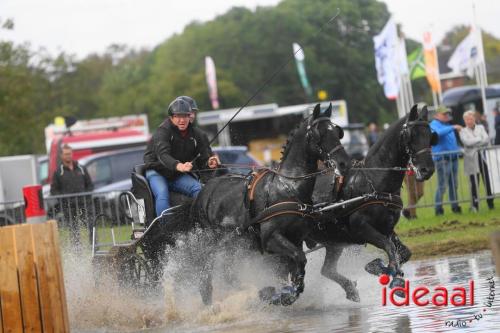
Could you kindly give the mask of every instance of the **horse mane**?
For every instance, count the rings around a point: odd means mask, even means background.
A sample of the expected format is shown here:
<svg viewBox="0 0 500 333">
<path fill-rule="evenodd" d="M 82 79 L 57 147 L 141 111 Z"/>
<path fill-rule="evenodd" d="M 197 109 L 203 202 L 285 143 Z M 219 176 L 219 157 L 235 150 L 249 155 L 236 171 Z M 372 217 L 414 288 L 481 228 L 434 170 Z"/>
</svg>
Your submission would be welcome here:
<svg viewBox="0 0 500 333">
<path fill-rule="evenodd" d="M 282 147 L 280 163 L 285 159 L 289 152 L 291 147 L 291 142 L 296 133 L 298 132 L 302 124 L 305 120 L 303 120 L 293 129 L 290 132 L 285 142 Z M 304 118 L 307 119 L 309 118 Z"/>
</svg>

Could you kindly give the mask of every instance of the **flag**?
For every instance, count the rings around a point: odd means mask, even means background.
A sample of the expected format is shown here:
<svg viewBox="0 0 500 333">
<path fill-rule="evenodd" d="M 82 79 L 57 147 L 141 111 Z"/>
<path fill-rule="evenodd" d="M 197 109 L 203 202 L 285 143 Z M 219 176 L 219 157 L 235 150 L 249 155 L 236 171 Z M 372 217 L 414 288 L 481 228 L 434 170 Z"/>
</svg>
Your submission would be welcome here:
<svg viewBox="0 0 500 333">
<path fill-rule="evenodd" d="M 384 87 L 384 94 L 389 99 L 396 99 L 398 95 L 400 83 L 400 67 L 401 67 L 399 42 L 398 39 L 396 26 L 392 17 L 391 17 L 379 35 L 377 35 L 373 38 L 374 42 L 375 58 L 378 82 Z"/>
<path fill-rule="evenodd" d="M 293 43 L 293 48 L 294 56 L 296 61 L 296 65 L 299 76 L 299 78 L 304 89 L 307 95 L 307 96 L 311 97 L 312 95 L 312 89 L 308 80 L 307 75 L 305 69 L 304 62 L 305 56 L 303 51 L 301 47 L 297 43 Z"/>
<path fill-rule="evenodd" d="M 427 80 L 433 92 L 440 93 L 441 89 L 439 69 L 437 51 L 432 39 L 430 32 L 424 32 L 424 48 L 425 70 Z"/>
<path fill-rule="evenodd" d="M 419 47 L 413 51 L 409 56 L 408 54 L 408 60 L 410 75 L 410 79 L 413 80 L 427 76 L 426 75 L 425 66 L 423 56 L 423 52 L 422 47 Z"/>
<path fill-rule="evenodd" d="M 215 65 L 213 59 L 209 56 L 205 56 L 205 66 L 206 80 L 208 88 L 209 96 L 213 109 L 218 109 L 219 107 L 218 95 L 217 86 L 216 72 Z"/>
<path fill-rule="evenodd" d="M 465 74 L 472 78 L 474 75 L 474 67 L 481 63 L 482 60 L 480 55 L 479 42 L 476 29 L 472 28 L 470 32 L 462 41 L 457 47 L 447 63 L 447 66 L 452 69 L 453 72 L 460 74 Z"/>
</svg>

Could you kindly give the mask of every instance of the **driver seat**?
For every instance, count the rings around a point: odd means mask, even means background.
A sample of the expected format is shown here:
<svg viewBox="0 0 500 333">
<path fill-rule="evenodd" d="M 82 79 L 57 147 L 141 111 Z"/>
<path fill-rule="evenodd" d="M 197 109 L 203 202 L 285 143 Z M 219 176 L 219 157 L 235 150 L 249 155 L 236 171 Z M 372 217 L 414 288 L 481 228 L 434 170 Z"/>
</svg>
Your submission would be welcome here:
<svg viewBox="0 0 500 333">
<path fill-rule="evenodd" d="M 151 189 L 149 182 L 145 176 L 146 172 L 145 164 L 135 165 L 131 176 L 132 182 L 132 189 L 131 191 L 138 200 L 142 199 L 144 202 L 146 218 L 145 224 L 146 228 L 156 217 L 156 213 L 154 196 Z M 171 207 L 193 201 L 192 199 L 182 194 L 175 192 L 170 191 L 170 201 Z"/>
<path fill-rule="evenodd" d="M 148 226 L 151 221 L 153 221 L 156 216 L 155 206 L 154 201 L 154 197 L 152 192 L 148 181 L 145 175 L 146 171 L 145 164 L 139 164 L 134 167 L 131 177 L 132 183 L 132 187 L 131 192 L 133 193 L 137 200 L 144 200 L 144 205 L 146 217 L 145 225 Z"/>
</svg>

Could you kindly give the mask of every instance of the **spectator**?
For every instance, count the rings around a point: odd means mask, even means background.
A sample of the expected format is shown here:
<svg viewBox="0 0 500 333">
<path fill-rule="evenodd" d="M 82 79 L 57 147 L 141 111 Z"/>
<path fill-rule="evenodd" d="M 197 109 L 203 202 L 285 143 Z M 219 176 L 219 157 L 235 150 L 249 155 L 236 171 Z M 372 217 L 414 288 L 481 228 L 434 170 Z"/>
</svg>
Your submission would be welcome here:
<svg viewBox="0 0 500 333">
<path fill-rule="evenodd" d="M 485 185 L 488 198 L 487 203 L 489 208 L 493 210 L 494 206 L 488 170 L 486 162 L 482 152 L 477 149 L 479 148 L 487 146 L 489 142 L 489 137 L 483 125 L 475 123 L 475 116 L 473 111 L 468 111 L 463 114 L 463 117 L 466 127 L 460 131 L 460 138 L 464 146 L 464 171 L 469 178 L 470 182 L 472 197 L 472 203 L 471 210 L 477 212 L 479 208 L 478 192 L 479 178 L 480 173 Z"/>
<path fill-rule="evenodd" d="M 379 136 L 378 129 L 377 125 L 373 122 L 369 124 L 368 129 L 368 142 L 370 147 L 377 141 Z"/>
<path fill-rule="evenodd" d="M 494 125 L 496 134 L 494 142 L 495 145 L 500 145 L 500 106 L 497 104 L 493 111 L 494 119 Z"/>
<path fill-rule="evenodd" d="M 442 215 L 444 212 L 442 202 L 443 196 L 446 190 L 447 184 L 449 191 L 449 198 L 453 213 L 461 213 L 461 208 L 458 204 L 457 199 L 457 182 L 458 160 L 458 145 L 454 130 L 460 131 L 463 126 L 450 124 L 451 118 L 451 110 L 443 106 L 438 107 L 434 116 L 435 119 L 430 123 L 431 130 L 438 135 L 438 143 L 432 147 L 433 159 L 435 163 L 438 177 L 438 185 L 435 196 L 435 215 Z"/>
<path fill-rule="evenodd" d="M 91 192 L 93 189 L 93 185 L 89 175 L 85 167 L 78 164 L 78 162 L 73 160 L 73 153 L 72 148 L 66 144 L 62 147 L 61 156 L 61 164 L 56 170 L 53 175 L 50 190 L 50 195 L 59 195 L 74 194 L 84 192 Z M 80 245 L 79 222 L 77 216 L 81 214 L 83 209 L 90 206 L 88 203 L 89 197 L 74 196 L 70 198 L 63 198 L 60 201 L 66 222 L 70 228 L 71 232 L 71 240 L 74 245 Z"/>
</svg>

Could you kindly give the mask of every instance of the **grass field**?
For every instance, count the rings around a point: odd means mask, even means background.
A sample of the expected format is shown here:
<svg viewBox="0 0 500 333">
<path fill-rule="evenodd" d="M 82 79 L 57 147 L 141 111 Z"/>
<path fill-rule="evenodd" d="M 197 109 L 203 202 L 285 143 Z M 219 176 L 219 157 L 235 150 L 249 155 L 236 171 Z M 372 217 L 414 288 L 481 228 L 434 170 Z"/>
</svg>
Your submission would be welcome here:
<svg viewBox="0 0 500 333">
<path fill-rule="evenodd" d="M 469 211 L 471 194 L 468 177 L 463 173 L 463 159 L 459 159 L 458 178 L 458 199 L 462 208 L 462 214 L 451 213 L 451 208 L 449 204 L 444 205 L 445 214 L 436 218 L 434 212 L 434 197 L 437 186 L 437 176 L 436 172 L 424 185 L 424 195 L 417 204 L 425 208 L 417 208 L 417 219 L 409 221 L 402 217 L 397 225 L 396 230 L 405 244 L 407 244 L 413 252 L 413 259 L 452 254 L 468 253 L 490 248 L 490 236 L 493 231 L 500 230 L 500 198 L 496 199 L 496 209 L 488 210 L 485 200 L 481 200 L 479 212 L 475 213 Z M 479 191 L 479 197 L 486 197 L 484 185 L 481 179 Z M 402 191 L 403 202 L 407 203 L 407 190 L 405 185 Z M 443 203 L 448 200 L 448 190 L 443 199 Z"/>
<path fill-rule="evenodd" d="M 493 232 L 500 230 L 500 213 L 499 202 L 496 202 L 496 208 L 492 210 L 488 209 L 485 203 L 481 204 L 480 209 L 478 213 L 473 213 L 468 211 L 469 204 L 462 205 L 463 210 L 462 214 L 452 214 L 448 208 L 444 216 L 435 217 L 433 208 L 423 208 L 417 210 L 418 219 L 412 220 L 408 220 L 401 218 L 396 228 L 396 230 L 402 241 L 412 250 L 413 255 L 412 259 L 417 259 L 435 256 L 469 253 L 490 248 L 490 237 Z"/>
</svg>

